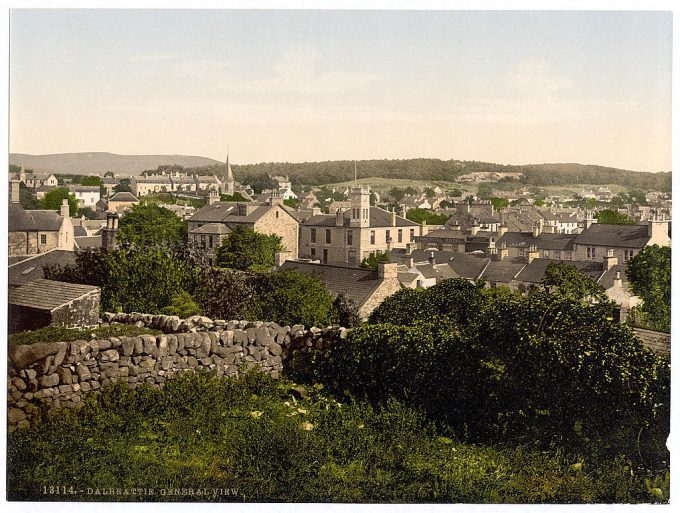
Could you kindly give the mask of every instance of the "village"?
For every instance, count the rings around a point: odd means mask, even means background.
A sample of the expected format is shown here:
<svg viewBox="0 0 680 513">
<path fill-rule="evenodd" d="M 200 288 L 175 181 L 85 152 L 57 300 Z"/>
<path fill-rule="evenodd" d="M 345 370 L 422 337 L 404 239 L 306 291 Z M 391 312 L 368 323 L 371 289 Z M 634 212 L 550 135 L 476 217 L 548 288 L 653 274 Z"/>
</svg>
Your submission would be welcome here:
<svg viewBox="0 0 680 513">
<path fill-rule="evenodd" d="M 179 169 L 150 171 L 125 178 L 113 174 L 94 178 L 98 185 L 71 184 L 71 179 L 19 169 L 10 178 L 9 267 L 10 303 L 21 300 L 21 288 L 43 277 L 43 267 L 73 264 L 77 252 L 115 247 L 118 220 L 137 205 L 156 204 L 171 211 L 187 224 L 187 241 L 213 261 L 218 248 L 237 225 L 258 233 L 280 236 L 281 244 L 275 260 L 277 270 L 295 270 L 321 279 L 331 295 L 344 294 L 356 304 L 361 318 L 366 318 L 386 297 L 403 288 L 427 288 L 450 278 L 483 281 L 489 288 L 504 287 L 527 294 L 539 286 L 550 263 L 565 262 L 603 287 L 608 297 L 619 305 L 621 323 L 641 299 L 628 286 L 627 263 L 641 250 L 650 245 L 670 246 L 671 200 L 669 194 L 649 190 L 643 198 L 616 197 L 607 187 L 597 187 L 575 194 L 582 204 L 574 206 L 574 194 L 535 199 L 527 190 L 514 195 L 501 192 L 487 199 L 455 190 L 456 197 L 436 184 L 379 191 L 366 184 L 350 184 L 343 188 L 334 188 L 320 201 L 311 187 L 294 187 L 286 176 L 269 177 L 278 187 L 255 192 L 250 185 L 236 182 L 228 156 L 220 175 L 189 174 Z M 24 208 L 28 196 L 35 204 L 57 189 L 66 194 L 58 211 Z M 628 221 L 624 224 L 610 224 L 604 217 L 598 222 L 600 211 Z M 508 180 L 497 173 L 486 173 L 485 179 Z M 77 213 L 70 212 L 69 201 L 77 203 Z M 472 180 L 467 174 L 457 180 L 462 184 Z"/>
</svg>

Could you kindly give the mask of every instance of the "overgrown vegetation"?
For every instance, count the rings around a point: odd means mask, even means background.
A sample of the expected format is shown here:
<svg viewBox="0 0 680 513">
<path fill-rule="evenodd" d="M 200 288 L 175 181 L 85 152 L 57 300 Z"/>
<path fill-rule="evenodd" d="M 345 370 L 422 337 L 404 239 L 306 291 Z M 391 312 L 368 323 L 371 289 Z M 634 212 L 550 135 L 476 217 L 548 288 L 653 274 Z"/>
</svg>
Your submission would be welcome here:
<svg viewBox="0 0 680 513">
<path fill-rule="evenodd" d="M 8 496 L 9 500 L 58 501 L 343 502 L 354 503 L 576 503 L 649 502 L 667 499 L 667 474 L 643 478 L 633 472 L 630 463 L 621 458 L 596 464 L 555 450 L 546 453 L 529 446 L 499 448 L 468 445 L 439 432 L 422 414 L 392 399 L 380 406 L 350 399 L 340 402 L 322 393 L 321 386 L 305 389 L 288 382 L 252 372 L 233 380 L 190 374 L 168 380 L 162 391 L 145 386 L 132 390 L 120 383 L 89 399 L 81 410 L 61 409 L 46 416 L 32 428 L 15 431 L 8 436 Z M 66 494 L 48 494 L 56 486 L 64 487 Z M 147 489 L 141 494 L 132 490 Z"/>
<path fill-rule="evenodd" d="M 647 350 L 627 327 L 612 320 L 614 305 L 587 284 L 570 282 L 568 271 L 557 268 L 544 286 L 528 297 L 513 293 L 495 293 L 461 279 L 448 280 L 426 290 L 403 289 L 383 302 L 372 314 L 368 324 L 353 331 L 347 340 L 326 351 L 307 356 L 296 355 L 291 370 L 295 379 L 321 383 L 339 395 L 346 390 L 379 405 L 394 398 L 412 407 L 422 408 L 429 418 L 441 423 L 465 441 L 487 444 L 516 444 L 535 443 L 546 449 L 557 447 L 593 461 L 607 461 L 620 455 L 633 461 L 640 473 L 668 470 L 669 456 L 664 443 L 669 433 L 670 361 Z M 595 295 L 600 303 L 586 302 Z"/>
<path fill-rule="evenodd" d="M 409 209 L 405 217 L 410 220 L 422 224 L 424 220 L 427 225 L 444 225 L 450 216 L 443 214 L 437 214 L 430 210 L 418 208 L 412 208 L 414 209 Z"/>
<path fill-rule="evenodd" d="M 642 305 L 636 308 L 636 313 L 641 319 L 642 327 L 647 327 L 651 329 L 670 332 L 671 326 L 671 248 L 667 246 L 652 245 L 646 247 L 635 255 L 626 268 L 626 272 L 633 293 L 639 295 L 643 301 Z"/>
<path fill-rule="evenodd" d="M 160 334 L 161 332 L 156 330 L 132 325 L 120 324 L 111 324 L 113 325 L 94 328 L 68 328 L 60 326 L 50 326 L 33 331 L 28 331 L 9 335 L 8 342 L 10 346 L 14 346 L 44 342 L 67 341 L 84 340 L 123 336 L 137 336 L 145 334 Z"/>
</svg>

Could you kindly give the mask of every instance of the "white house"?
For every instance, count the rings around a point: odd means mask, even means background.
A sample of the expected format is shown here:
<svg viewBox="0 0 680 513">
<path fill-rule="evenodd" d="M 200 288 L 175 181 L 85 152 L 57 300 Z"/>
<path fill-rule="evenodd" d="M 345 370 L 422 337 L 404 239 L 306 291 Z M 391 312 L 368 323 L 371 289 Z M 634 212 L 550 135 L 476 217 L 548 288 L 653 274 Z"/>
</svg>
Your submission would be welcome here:
<svg viewBox="0 0 680 513">
<path fill-rule="evenodd" d="M 78 202 L 78 207 L 83 208 L 87 207 L 96 210 L 96 205 L 101 198 L 99 186 L 92 186 L 74 185 L 70 187 L 70 191 L 74 194 Z"/>
</svg>

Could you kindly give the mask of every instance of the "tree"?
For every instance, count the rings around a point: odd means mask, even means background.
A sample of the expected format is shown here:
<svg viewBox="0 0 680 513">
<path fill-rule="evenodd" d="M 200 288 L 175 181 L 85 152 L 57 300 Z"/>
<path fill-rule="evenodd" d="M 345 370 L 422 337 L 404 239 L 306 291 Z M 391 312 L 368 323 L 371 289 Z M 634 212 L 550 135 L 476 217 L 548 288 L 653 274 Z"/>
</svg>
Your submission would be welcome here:
<svg viewBox="0 0 680 513">
<path fill-rule="evenodd" d="M 580 300 L 594 299 L 602 303 L 608 302 L 608 300 L 603 288 L 590 278 L 578 271 L 576 267 L 562 262 L 557 263 L 551 262 L 546 269 L 544 276 L 542 280 L 542 284 L 546 290 L 553 290 L 571 299 Z"/>
<path fill-rule="evenodd" d="M 246 202 L 251 201 L 245 198 L 244 198 L 240 192 L 235 192 L 234 194 L 230 195 L 223 194 L 220 196 L 220 200 L 226 202 Z"/>
<path fill-rule="evenodd" d="M 40 208 L 40 202 L 32 192 L 28 190 L 28 189 L 22 181 L 19 186 L 20 188 L 20 203 L 23 208 L 27 210 L 32 210 Z"/>
<path fill-rule="evenodd" d="M 285 205 L 291 208 L 296 209 L 299 205 L 300 204 L 299 200 L 298 200 L 294 198 L 288 198 L 290 199 L 286 199 L 283 201 L 284 205 Z"/>
<path fill-rule="evenodd" d="M 84 177 L 80 180 L 80 184 L 84 186 L 102 186 L 103 182 L 101 178 L 97 176 L 85 176 L 87 177 Z"/>
<path fill-rule="evenodd" d="M 68 199 L 69 209 L 69 216 L 73 217 L 76 215 L 78 208 L 78 201 L 73 194 L 71 194 L 67 188 L 55 188 L 45 194 L 44 198 L 41 201 L 41 208 L 48 210 L 60 210 L 64 199 Z"/>
<path fill-rule="evenodd" d="M 394 188 L 390 189 L 389 194 L 396 202 L 399 202 L 405 195 L 405 191 L 402 189 L 396 187 L 392 187 Z"/>
<path fill-rule="evenodd" d="M 244 273 L 219 268 L 205 267 L 200 271 L 194 293 L 194 298 L 201 308 L 205 315 L 214 319 L 223 319 L 227 320 L 248 318 L 255 299 L 255 290 L 250 276 Z"/>
<path fill-rule="evenodd" d="M 262 174 L 250 177 L 249 177 L 246 182 L 253 190 L 256 194 L 260 194 L 264 190 L 269 190 L 278 189 L 278 183 L 274 180 L 267 174 Z"/>
<path fill-rule="evenodd" d="M 275 253 L 281 250 L 281 237 L 274 235 L 267 235 L 256 232 L 249 228 L 238 224 L 228 236 L 224 238 L 221 245 L 217 251 L 217 259 L 216 264 L 221 267 L 245 271 L 265 272 L 275 266 Z"/>
<path fill-rule="evenodd" d="M 172 296 L 170 305 L 162 309 L 162 313 L 165 315 L 172 315 L 180 317 L 181 319 L 185 319 L 194 315 L 198 315 L 202 313 L 200 306 L 195 301 L 191 295 L 186 290 Z"/>
<path fill-rule="evenodd" d="M 185 291 L 191 291 L 195 286 L 196 277 L 194 267 L 191 263 L 182 259 L 180 255 L 165 246 L 124 246 L 112 251 L 100 250 L 77 252 L 75 264 L 70 266 L 45 268 L 45 276 L 49 279 L 99 286 L 102 290 L 101 309 L 107 311 L 139 312 L 157 314 L 161 313 L 165 307 L 170 306 L 174 297 Z"/>
<path fill-rule="evenodd" d="M 462 190 L 458 189 L 459 188 L 455 188 L 449 192 L 450 196 L 455 197 L 462 197 L 463 194 Z"/>
<path fill-rule="evenodd" d="M 544 206 L 545 204 L 545 200 L 540 198 L 536 199 L 535 198 L 534 205 L 537 206 Z"/>
<path fill-rule="evenodd" d="M 132 244 L 140 246 L 159 244 L 175 244 L 185 241 L 187 237 L 187 222 L 179 218 L 174 212 L 155 204 L 138 204 L 131 207 L 121 219 L 119 224 L 118 241 L 122 244 Z"/>
<path fill-rule="evenodd" d="M 84 207 L 79 209 L 78 214 L 80 216 L 85 216 L 86 219 L 92 220 L 97 218 L 97 215 L 95 211 L 88 207 Z"/>
<path fill-rule="evenodd" d="M 359 325 L 361 321 L 358 311 L 358 307 L 355 301 L 345 295 L 345 293 L 340 293 L 333 302 L 333 308 L 335 312 L 335 322 L 341 326 L 351 328 Z"/>
<path fill-rule="evenodd" d="M 432 188 L 428 187 L 424 189 L 424 194 L 425 194 L 427 198 L 434 198 L 436 195 L 435 191 Z"/>
<path fill-rule="evenodd" d="M 388 252 L 383 253 L 378 251 L 375 255 L 372 254 L 362 260 L 359 266 L 363 268 L 374 269 L 378 269 L 380 262 L 390 262 L 390 257 Z"/>
<path fill-rule="evenodd" d="M 117 185 L 113 189 L 115 193 L 122 192 L 128 192 L 132 193 L 132 191 L 130 179 L 121 179 Z"/>
<path fill-rule="evenodd" d="M 496 210 L 501 210 L 509 206 L 509 200 L 507 199 L 495 197 L 490 199 L 493 206 Z"/>
<path fill-rule="evenodd" d="M 303 273 L 292 271 L 272 272 L 259 275 L 255 279 L 255 287 L 256 295 L 250 316 L 256 319 L 274 321 L 281 325 L 287 325 L 302 324 L 306 326 L 327 326 L 333 323 L 336 316 L 333 306 L 333 297 L 318 278 L 309 276 Z"/>
<path fill-rule="evenodd" d="M 424 221 L 429 225 L 442 225 L 446 223 L 450 216 L 443 214 L 437 214 L 429 210 L 425 209 L 417 208 L 409 209 L 406 215 L 406 218 L 415 222 L 420 223 Z"/>
<path fill-rule="evenodd" d="M 635 224 L 635 221 L 631 219 L 627 216 L 616 211 L 609 209 L 605 209 L 598 212 L 595 216 L 599 224 L 620 225 L 626 225 Z"/>
<path fill-rule="evenodd" d="M 641 297 L 644 303 L 639 308 L 653 329 L 670 332 L 671 320 L 671 248 L 666 246 L 651 245 L 646 247 L 635 255 L 628 265 L 626 273 L 629 280 L 632 292 Z"/>
<path fill-rule="evenodd" d="M 447 200 L 445 200 L 440 203 L 440 208 L 445 209 L 450 209 L 455 208 L 455 203 L 453 203 Z"/>
<path fill-rule="evenodd" d="M 404 189 L 404 194 L 413 196 L 418 194 L 418 190 L 417 190 L 413 187 L 409 186 Z"/>
</svg>

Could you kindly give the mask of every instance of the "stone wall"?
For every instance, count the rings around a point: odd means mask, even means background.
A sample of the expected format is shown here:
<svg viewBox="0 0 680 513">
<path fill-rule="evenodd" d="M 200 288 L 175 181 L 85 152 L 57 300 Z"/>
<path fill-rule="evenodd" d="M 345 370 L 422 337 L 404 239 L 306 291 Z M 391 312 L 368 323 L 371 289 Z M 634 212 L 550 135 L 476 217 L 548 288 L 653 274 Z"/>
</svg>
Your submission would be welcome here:
<svg viewBox="0 0 680 513">
<path fill-rule="evenodd" d="M 43 408 L 77 407 L 82 404 L 84 393 L 97 390 L 119 380 L 124 380 L 134 388 L 144 383 L 160 387 L 167 378 L 186 371 L 213 371 L 218 376 L 234 376 L 241 370 L 258 366 L 264 371 L 276 377 L 282 372 L 285 360 L 296 351 L 306 351 L 325 348 L 330 341 L 346 337 L 347 329 L 336 326 L 323 329 L 313 327 L 307 330 L 300 325 L 282 327 L 275 323 L 240 321 L 215 321 L 198 316 L 182 321 L 175 317 L 134 314 L 105 314 L 106 323 L 117 320 L 138 325 L 162 329 L 167 334 L 130 337 L 116 337 L 100 340 L 40 343 L 17 346 L 9 350 L 8 373 L 8 414 L 10 430 L 29 424 L 31 418 Z"/>
</svg>

